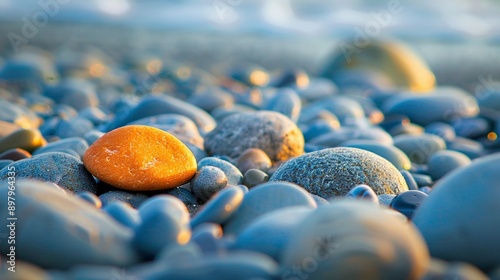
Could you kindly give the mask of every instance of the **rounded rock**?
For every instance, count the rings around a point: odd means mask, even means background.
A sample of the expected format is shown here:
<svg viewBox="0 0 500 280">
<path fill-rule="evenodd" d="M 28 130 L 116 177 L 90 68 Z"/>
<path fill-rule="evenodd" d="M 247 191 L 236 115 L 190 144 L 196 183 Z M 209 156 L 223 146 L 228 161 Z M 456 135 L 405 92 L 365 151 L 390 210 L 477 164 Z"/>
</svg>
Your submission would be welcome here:
<svg viewBox="0 0 500 280">
<path fill-rule="evenodd" d="M 363 199 L 370 202 L 374 203 L 378 205 L 379 204 L 379 200 L 372 188 L 366 185 L 358 185 L 350 190 L 345 197 L 349 198 L 358 199 Z"/>
<path fill-rule="evenodd" d="M 117 190 L 115 191 L 109 191 L 104 193 L 99 196 L 99 198 L 101 201 L 103 206 L 105 206 L 116 201 L 119 201 L 124 202 L 130 205 L 135 208 L 139 208 L 141 204 L 149 198 L 145 194 L 139 193 L 134 193 L 123 191 Z"/>
<path fill-rule="evenodd" d="M 277 112 L 263 111 L 252 113 L 240 113 L 231 115 L 223 119 L 213 131 L 206 135 L 205 140 L 205 149 L 209 154 L 224 155 L 234 158 L 238 157 L 246 150 L 250 148 L 257 148 L 261 149 L 274 161 L 286 160 L 292 157 L 303 154 L 304 150 L 304 139 L 302 133 L 295 123 L 285 116 Z"/>
<path fill-rule="evenodd" d="M 159 190 L 173 188 L 189 182 L 196 172 L 197 166 L 196 160 L 193 154 L 180 140 L 168 133 L 153 127 L 135 125 L 122 127 L 107 133 L 97 140 L 85 153 L 83 159 L 85 166 L 94 176 L 111 185 L 122 189 L 139 191 Z"/>
<path fill-rule="evenodd" d="M 15 161 L 25 159 L 31 157 L 31 153 L 28 152 L 28 151 L 18 148 L 14 148 L 3 152 L 0 154 L 0 160 L 4 160 L 6 159 Z"/>
<path fill-rule="evenodd" d="M 299 185 L 303 187 L 311 193 L 327 199 L 337 196 L 344 196 L 354 187 L 361 184 L 369 185 L 374 190 L 377 195 L 384 194 L 396 194 L 408 190 L 406 183 L 400 172 L 387 160 L 373 153 L 355 148 L 330 148 L 306 154 L 283 163 L 274 173 L 271 177 L 269 181 L 288 181 Z"/>
<path fill-rule="evenodd" d="M 435 135 L 427 134 L 423 134 L 421 135 L 399 135 L 394 138 L 394 145 L 405 153 L 409 158 L 413 162 L 419 164 L 423 164 L 427 163 L 431 156 L 435 153 L 442 150 L 446 149 L 446 145 L 445 141 L 441 138 Z"/>
<path fill-rule="evenodd" d="M 236 164 L 239 170 L 244 174 L 250 169 L 258 169 L 266 173 L 272 165 L 271 159 L 269 157 L 263 150 L 256 148 L 251 148 L 244 151 L 236 160 Z"/>
<path fill-rule="evenodd" d="M 245 173 L 243 181 L 243 184 L 249 188 L 251 188 L 263 183 L 265 183 L 269 180 L 269 176 L 265 173 L 262 171 L 258 169 L 251 169 L 246 172 Z"/>
<path fill-rule="evenodd" d="M 47 142 L 42 135 L 37 129 L 20 129 L 16 131 L 1 139 L 0 140 L 0 152 L 4 152 L 8 150 L 16 148 L 20 148 L 25 150 L 29 152 L 32 152 L 38 148 L 45 146 Z"/>
<path fill-rule="evenodd" d="M 467 156 L 462 153 L 454 151 L 444 150 L 446 151 L 439 151 L 432 155 L 428 163 L 428 173 L 432 178 L 435 181 L 440 179 L 455 169 L 469 165 L 472 161 Z"/>
<path fill-rule="evenodd" d="M 421 191 L 417 190 L 410 190 L 397 195 L 391 202 L 390 207 L 395 210 L 401 213 L 411 220 L 416 209 L 424 202 L 428 195 Z"/>
<path fill-rule="evenodd" d="M 191 188 L 193 192 L 199 200 L 199 201 L 203 203 L 207 201 L 216 193 L 222 189 L 228 184 L 228 180 L 224 172 L 219 168 L 212 166 L 203 166 L 196 174 L 191 181 Z"/>
<path fill-rule="evenodd" d="M 343 142 L 340 146 L 362 149 L 376 154 L 384 158 L 393 164 L 397 169 L 402 170 L 411 170 L 411 162 L 407 155 L 402 151 L 396 147 L 391 145 L 384 145 L 375 141 L 369 140 L 348 140 L 350 141 Z"/>
</svg>

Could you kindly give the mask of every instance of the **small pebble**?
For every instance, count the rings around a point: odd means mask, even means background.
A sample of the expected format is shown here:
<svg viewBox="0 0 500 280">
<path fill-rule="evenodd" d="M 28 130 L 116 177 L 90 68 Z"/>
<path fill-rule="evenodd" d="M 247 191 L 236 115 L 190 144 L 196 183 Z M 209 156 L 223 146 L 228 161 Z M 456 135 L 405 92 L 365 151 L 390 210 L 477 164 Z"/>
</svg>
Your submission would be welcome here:
<svg viewBox="0 0 500 280">
<path fill-rule="evenodd" d="M 430 157 L 428 164 L 428 173 L 432 178 L 435 182 L 440 179 L 455 169 L 469 165 L 471 161 L 467 156 L 459 152 L 446 150 L 437 152 Z"/>
<path fill-rule="evenodd" d="M 409 191 L 410 190 L 418 190 L 418 185 L 416 181 L 410 172 L 406 170 L 401 170 L 401 173 L 404 178 L 406 183 L 407 183 Z"/>
<path fill-rule="evenodd" d="M 216 193 L 222 189 L 228 184 L 228 180 L 224 172 L 219 168 L 212 166 L 204 166 L 199 169 L 194 177 L 191 181 L 191 188 L 193 192 L 201 203 L 205 203 L 207 201 Z"/>
<path fill-rule="evenodd" d="M 250 169 L 257 169 L 262 171 L 267 172 L 272 165 L 271 159 L 269 157 L 263 150 L 256 148 L 251 148 L 246 150 L 237 158 L 236 163 L 239 170 L 244 174 Z"/>
<path fill-rule="evenodd" d="M 41 147 L 46 146 L 47 142 L 42 135 L 37 129 L 20 129 L 0 139 L 0 152 L 4 152 L 8 150 L 18 148 L 31 152 Z"/>
<path fill-rule="evenodd" d="M 107 205 L 101 209 L 121 224 L 131 229 L 135 229 L 141 222 L 138 212 L 135 208 L 131 207 L 130 204 L 126 203 L 122 201 L 113 201 L 106 204 Z"/>
<path fill-rule="evenodd" d="M 99 196 L 99 198 L 101 201 L 103 206 L 105 206 L 113 202 L 117 201 L 121 201 L 126 203 L 130 205 L 134 208 L 139 208 L 142 203 L 148 199 L 148 198 L 149 197 L 144 194 L 140 193 L 133 193 L 119 190 L 115 190 L 113 191 L 109 191 L 104 193 Z"/>
<path fill-rule="evenodd" d="M 87 202 L 91 205 L 97 208 L 97 209 L 101 209 L 102 207 L 102 202 L 98 196 L 93 193 L 85 191 L 86 192 L 82 192 L 76 195 L 79 198 Z"/>
<path fill-rule="evenodd" d="M 14 149 L 10 149 L 1 153 L 0 154 L 0 160 L 11 160 L 15 161 L 28 158 L 31 157 L 31 153 L 28 152 L 28 151 L 18 148 L 12 148 Z"/>
<path fill-rule="evenodd" d="M 244 174 L 243 184 L 247 186 L 248 188 L 252 188 L 260 184 L 262 184 L 268 181 L 269 180 L 269 176 L 265 173 L 262 171 L 258 169 L 250 169 Z"/>
<path fill-rule="evenodd" d="M 368 201 L 372 203 L 379 204 L 379 200 L 372 188 L 366 185 L 358 185 L 350 190 L 346 195 L 347 198 L 358 199 L 360 199 Z"/>
<path fill-rule="evenodd" d="M 410 220 L 411 220 L 416 210 L 421 204 L 425 202 L 425 199 L 429 196 L 423 192 L 416 190 L 409 190 L 398 195 L 393 199 L 390 205 L 392 209 L 396 210 L 404 215 Z"/>
<path fill-rule="evenodd" d="M 399 135 L 394 138 L 394 146 L 402 150 L 409 158 L 413 162 L 418 164 L 422 164 L 427 163 L 431 156 L 435 153 L 442 150 L 446 149 L 446 144 L 443 139 L 435 135 L 427 134 L 423 134 L 418 136 L 412 135 Z"/>
<path fill-rule="evenodd" d="M 228 161 L 220 158 L 212 157 L 207 157 L 198 162 L 198 170 L 201 170 L 203 167 L 208 166 L 215 167 L 223 171 L 227 179 L 227 184 L 233 185 L 237 185 L 241 183 L 243 179 L 243 175 L 238 168 Z"/>
</svg>

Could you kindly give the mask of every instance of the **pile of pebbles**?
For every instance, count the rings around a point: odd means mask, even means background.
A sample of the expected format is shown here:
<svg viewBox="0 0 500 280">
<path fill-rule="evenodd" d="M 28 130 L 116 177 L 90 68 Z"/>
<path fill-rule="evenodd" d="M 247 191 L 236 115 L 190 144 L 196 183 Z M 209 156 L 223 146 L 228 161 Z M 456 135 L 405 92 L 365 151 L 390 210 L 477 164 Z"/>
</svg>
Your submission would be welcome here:
<svg viewBox="0 0 500 280">
<path fill-rule="evenodd" d="M 500 88 L 474 94 L 455 87 L 435 86 L 429 69 L 407 49 L 384 43 L 362 51 L 384 52 L 385 65 L 375 72 L 377 61 L 362 61 L 352 68 L 333 59 L 321 74 L 313 75 L 296 68 L 270 72 L 256 66 L 241 66 L 210 72 L 147 53 L 115 60 L 98 50 L 54 50 L 51 54 L 33 47 L 5 57 L 0 65 L 0 196 L 0 221 L 16 218 L 14 237 L 7 226 L 0 226 L 1 279 L 357 279 L 500 279 L 500 218 L 500 185 Z"/>
</svg>

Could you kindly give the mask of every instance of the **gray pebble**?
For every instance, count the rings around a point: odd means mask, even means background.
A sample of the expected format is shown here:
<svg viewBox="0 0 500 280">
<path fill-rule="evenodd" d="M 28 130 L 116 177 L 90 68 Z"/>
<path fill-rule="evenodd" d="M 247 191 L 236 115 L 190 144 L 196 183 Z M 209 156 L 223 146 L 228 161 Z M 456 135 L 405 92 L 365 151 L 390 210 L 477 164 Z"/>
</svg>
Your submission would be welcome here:
<svg viewBox="0 0 500 280">
<path fill-rule="evenodd" d="M 412 135 L 399 135 L 394 138 L 394 145 L 405 153 L 409 158 L 413 162 L 419 164 L 423 164 L 427 163 L 431 156 L 435 153 L 442 150 L 446 149 L 446 144 L 443 139 L 438 136 L 429 134 L 423 134 L 418 136 Z"/>
<path fill-rule="evenodd" d="M 249 188 L 251 188 L 263 183 L 267 182 L 269 180 L 269 176 L 267 174 L 260 170 L 256 169 L 249 169 L 245 174 L 244 176 L 243 183 L 245 185 Z"/>
<path fill-rule="evenodd" d="M 196 174 L 190 183 L 193 192 L 201 203 L 205 203 L 207 201 L 216 193 L 222 189 L 228 184 L 228 180 L 224 172 L 219 168 L 212 166 L 204 166 L 198 170 Z"/>
<path fill-rule="evenodd" d="M 440 179 L 455 169 L 469 165 L 471 161 L 467 156 L 459 152 L 446 150 L 437 152 L 430 157 L 428 164 L 428 173 L 432 178 L 435 181 Z"/>
</svg>

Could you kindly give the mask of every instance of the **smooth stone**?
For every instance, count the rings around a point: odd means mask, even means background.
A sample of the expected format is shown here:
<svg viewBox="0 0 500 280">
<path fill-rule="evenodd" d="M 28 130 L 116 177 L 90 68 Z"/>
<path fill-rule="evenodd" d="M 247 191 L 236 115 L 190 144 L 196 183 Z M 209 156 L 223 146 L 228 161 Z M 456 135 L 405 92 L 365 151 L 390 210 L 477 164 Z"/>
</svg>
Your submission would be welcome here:
<svg viewBox="0 0 500 280">
<path fill-rule="evenodd" d="M 57 85 L 50 87 L 46 88 L 44 95 L 53 99 L 56 103 L 63 104 L 70 106 L 78 111 L 90 107 L 97 107 L 99 104 L 99 100 L 95 91 L 93 84 L 86 80 L 80 79 L 66 79 Z"/>
<path fill-rule="evenodd" d="M 334 96 L 321 99 L 315 101 L 304 106 L 301 114 L 307 114 L 314 111 L 323 110 L 330 112 L 336 116 L 342 126 L 348 126 L 354 124 L 359 120 L 365 118 L 365 114 L 360 104 L 356 101 L 347 97 L 343 96 Z"/>
<path fill-rule="evenodd" d="M 298 123 L 302 125 L 309 126 L 313 125 L 315 123 L 319 122 L 323 122 L 329 125 L 333 130 L 337 130 L 341 127 L 340 123 L 338 119 L 333 113 L 329 111 L 324 109 L 319 109 L 321 110 L 313 111 L 312 110 L 305 112 L 301 112 Z"/>
<path fill-rule="evenodd" d="M 61 120 L 59 117 L 47 117 L 41 125 L 40 124 L 39 130 L 45 138 L 49 138 L 55 135 L 55 130 Z"/>
<path fill-rule="evenodd" d="M 132 280 L 134 279 L 132 275 L 128 274 L 124 268 L 113 266 L 105 266 L 91 265 L 81 264 L 71 268 L 66 274 L 66 278 L 64 279 L 79 280 L 91 279 L 94 280 L 116 280 L 120 279 L 127 280 Z M 50 279 L 53 280 L 59 280 L 57 279 Z"/>
<path fill-rule="evenodd" d="M 240 206 L 228 221 L 224 224 L 224 231 L 225 235 L 238 235 L 253 221 L 260 216 L 279 209 L 295 206 L 303 206 L 309 208 L 316 208 L 317 206 L 313 198 L 301 187 L 291 183 L 285 182 L 268 182 L 254 188 L 245 195 Z"/>
<path fill-rule="evenodd" d="M 399 135 L 394 138 L 394 145 L 405 153 L 413 163 L 422 164 L 427 163 L 432 155 L 437 152 L 446 149 L 446 145 L 445 141 L 441 138 L 435 135 L 427 134 L 423 134 L 418 136 L 410 135 Z"/>
<path fill-rule="evenodd" d="M 223 236 L 223 232 L 221 226 L 217 224 L 209 223 L 205 223 L 197 227 L 192 233 L 191 241 L 189 242 L 196 244 L 201 250 L 204 254 L 215 253 L 221 251 L 221 247 L 220 240 Z"/>
<path fill-rule="evenodd" d="M 27 85 L 35 86 L 33 85 L 41 86 L 55 82 L 58 80 L 58 75 L 53 66 L 53 65 L 38 55 L 29 55 L 25 57 L 18 57 L 7 60 L 0 72 L 0 79 L 10 83 L 14 83 L 29 86 Z"/>
<path fill-rule="evenodd" d="M 366 185 L 358 185 L 350 190 L 346 195 L 345 197 L 347 198 L 358 199 L 362 199 L 367 201 L 378 205 L 379 204 L 379 200 L 372 188 Z"/>
<path fill-rule="evenodd" d="M 230 187 L 224 189 L 219 192 L 206 203 L 202 207 L 193 217 L 190 222 L 190 226 L 194 229 L 201 224 L 205 223 L 209 223 L 224 224 L 236 211 L 239 207 L 243 200 L 244 196 L 244 191 L 240 188 L 234 187 Z"/>
<path fill-rule="evenodd" d="M 178 187 L 176 188 L 170 189 L 166 191 L 165 190 L 165 194 L 174 196 L 175 197 L 179 199 L 184 203 L 188 210 L 191 216 L 192 216 L 198 211 L 199 207 L 199 205 L 197 199 L 193 193 L 189 190 L 183 187 Z"/>
<path fill-rule="evenodd" d="M 423 59 L 406 46 L 398 42 L 394 42 L 371 40 L 362 43 L 362 51 L 358 52 L 360 45 L 357 37 L 355 40 L 348 41 L 338 46 L 325 65 L 319 75 L 333 80 L 341 89 L 349 86 L 364 89 L 407 88 L 417 92 L 425 92 L 433 89 L 436 82 L 434 75 Z M 350 73 L 351 81 L 344 77 L 345 72 Z"/>
<path fill-rule="evenodd" d="M 354 148 L 330 148 L 306 154 L 290 160 L 282 164 L 271 177 L 269 181 L 287 181 L 297 184 L 301 186 L 311 193 L 327 199 L 337 196 L 343 196 L 347 194 L 351 188 L 361 184 L 369 185 L 374 190 L 377 195 L 384 194 L 396 194 L 408 190 L 406 183 L 400 172 L 388 161 L 381 157 L 373 153 L 367 151 Z"/>
<path fill-rule="evenodd" d="M 285 87 L 306 87 L 309 83 L 309 76 L 304 70 L 296 68 L 292 69 L 288 68 L 289 69 L 283 69 L 280 71 L 273 73 L 269 86 L 280 88 Z"/>
<path fill-rule="evenodd" d="M 309 144 L 317 145 L 327 147 L 336 147 L 341 146 L 344 142 L 352 140 L 368 140 L 373 141 L 382 145 L 392 145 L 393 141 L 392 137 L 386 132 L 379 128 L 374 127 L 368 128 L 343 127 L 333 132 L 321 135 L 308 141 Z"/>
<path fill-rule="evenodd" d="M 83 135 L 83 139 L 86 141 L 89 146 L 91 145 L 106 133 L 96 130 L 92 130 L 90 131 L 89 131 Z"/>
<path fill-rule="evenodd" d="M 228 116 L 239 113 L 246 113 L 255 112 L 256 110 L 255 108 L 248 106 L 236 103 L 230 108 L 226 108 L 220 107 L 212 111 L 211 114 L 213 117 L 217 122 L 218 123 Z"/>
<path fill-rule="evenodd" d="M 184 142 L 184 143 L 194 155 L 196 159 L 197 162 L 201 161 L 203 159 L 208 156 L 206 152 L 200 148 L 188 142 Z"/>
<path fill-rule="evenodd" d="M 427 175 L 414 173 L 411 173 L 412 176 L 415 180 L 419 188 L 426 186 L 432 186 L 434 182 L 433 181 L 431 177 Z"/>
<path fill-rule="evenodd" d="M 483 156 L 486 155 L 483 145 L 479 142 L 469 139 L 461 137 L 456 137 L 453 141 L 447 142 L 447 149 L 450 150 L 459 152 L 464 154 L 472 160 Z"/>
<path fill-rule="evenodd" d="M 205 149 L 209 154 L 224 155 L 234 158 L 238 157 L 245 151 L 250 148 L 257 148 L 261 149 L 274 161 L 286 160 L 292 157 L 303 154 L 304 142 L 302 133 L 292 120 L 279 113 L 267 111 L 260 111 L 253 113 L 240 113 L 229 116 L 223 119 L 212 132 L 206 135 L 205 140 Z"/>
<path fill-rule="evenodd" d="M 440 137 L 446 141 L 452 141 L 456 138 L 456 133 L 454 127 L 449 124 L 441 122 L 433 122 L 425 127 L 425 133 L 430 134 L 436 135 Z"/>
<path fill-rule="evenodd" d="M 79 118 L 83 118 L 89 120 L 95 126 L 97 126 L 104 123 L 108 120 L 108 117 L 105 112 L 104 112 L 100 109 L 97 107 L 88 107 L 83 109 L 78 112 L 78 116 Z"/>
<path fill-rule="evenodd" d="M 423 186 L 425 187 L 421 187 L 418 189 L 422 192 L 423 192 L 428 195 L 431 193 L 432 189 L 432 188 L 428 186 Z"/>
<path fill-rule="evenodd" d="M 64 153 L 54 152 L 37 155 L 27 159 L 16 161 L 0 171 L 0 180 L 6 180 L 9 176 L 9 169 L 15 169 L 16 180 L 23 178 L 52 182 L 65 189 L 77 193 L 87 191 L 93 193 L 97 193 L 97 186 L 95 181 L 91 174 L 86 170 L 82 162 L 78 159 Z"/>
<path fill-rule="evenodd" d="M 380 194 L 382 195 L 378 195 L 379 203 L 380 205 L 389 207 L 391 203 L 396 196 L 397 195 L 391 194 Z"/>
<path fill-rule="evenodd" d="M 192 191 L 201 203 L 204 203 L 210 199 L 213 195 L 224 188 L 228 184 L 228 179 L 225 174 L 220 168 L 212 166 L 204 166 L 199 169 L 194 177 L 190 183 Z"/>
<path fill-rule="evenodd" d="M 498 168 L 500 164 L 500 154 L 493 154 L 474 161 L 469 165 L 446 176 L 434 185 L 432 192 L 426 200 L 417 210 L 413 218 L 413 222 L 421 232 L 433 257 L 450 261 L 461 261 L 470 263 L 484 270 L 491 270 L 500 263 L 500 244 L 496 241 L 500 233 L 500 224 L 496 213 L 500 211 L 497 199 L 500 195 L 500 190 L 497 186 L 500 179 Z"/>
<path fill-rule="evenodd" d="M 309 215 L 313 210 L 306 207 L 289 207 L 277 210 L 263 215 L 257 218 L 246 227 L 238 236 L 233 249 L 238 250 L 245 250 L 258 252 L 269 256 L 279 263 L 283 257 L 283 251 L 288 244 L 290 237 L 297 227 L 300 227 L 305 217 Z"/>
<path fill-rule="evenodd" d="M 76 195 L 76 197 L 77 197 L 88 203 L 98 209 L 101 209 L 102 207 L 102 202 L 99 197 L 95 194 L 90 192 L 82 192 Z"/>
<path fill-rule="evenodd" d="M 77 117 L 78 116 L 78 112 L 72 107 L 68 105 L 62 104 L 58 104 L 54 106 L 54 116 L 58 117 L 60 119 L 65 120 Z"/>
<path fill-rule="evenodd" d="M 290 88 L 279 88 L 271 99 L 267 100 L 266 104 L 263 107 L 263 109 L 280 113 L 286 116 L 292 120 L 292 121 L 297 122 L 299 118 L 300 112 L 302 107 L 302 103 L 300 98 L 296 91 Z"/>
<path fill-rule="evenodd" d="M 3 159 L 5 160 L 0 160 L 0 170 L 14 162 L 15 161 L 11 160 Z"/>
<path fill-rule="evenodd" d="M 1 120 L 0 121 L 0 139 L 5 137 L 18 130 L 22 128 L 22 127 L 13 123 Z"/>
<path fill-rule="evenodd" d="M 57 151 L 58 152 L 59 152 L 67 154 L 72 156 L 80 160 L 82 159 L 80 155 L 75 151 L 70 149 L 64 148 Z"/>
<path fill-rule="evenodd" d="M 388 131 L 390 135 L 394 137 L 400 135 L 411 135 L 418 136 L 423 134 L 425 130 L 422 126 L 411 123 L 407 124 L 401 125 L 396 126 L 390 130 Z"/>
<path fill-rule="evenodd" d="M 247 186 L 243 185 L 238 185 L 234 187 L 240 188 L 243 192 L 245 194 L 247 194 L 249 192 L 249 188 Z M 225 188 L 231 187 L 233 186 L 228 186 Z"/>
<path fill-rule="evenodd" d="M 85 166 L 94 176 L 111 185 L 122 189 L 136 191 L 147 191 L 174 188 L 189 182 L 196 172 L 197 164 L 193 153 L 176 137 L 159 129 L 146 126 L 132 125 L 119 128 L 105 134 L 90 146 L 84 154 L 83 159 Z"/>
<path fill-rule="evenodd" d="M 241 183 L 243 179 L 243 175 L 238 168 L 231 163 L 225 160 L 219 158 L 213 157 L 207 157 L 202 159 L 202 160 L 198 162 L 198 171 L 202 169 L 203 167 L 208 166 L 216 167 L 223 171 L 227 179 L 227 184 L 233 185 L 237 185 Z"/>
<path fill-rule="evenodd" d="M 300 98 L 306 102 L 310 102 L 314 101 L 318 99 L 325 98 L 335 95 L 338 91 L 337 86 L 330 80 L 325 78 L 317 77 L 311 77 L 310 81 L 308 85 L 304 87 L 296 87 L 294 88 L 297 92 Z"/>
<path fill-rule="evenodd" d="M 300 127 L 303 133 L 306 143 L 311 142 L 309 141 L 313 139 L 319 137 L 323 135 L 337 131 L 340 128 L 332 126 L 329 122 L 321 120 L 319 120 L 307 126 L 302 125 Z"/>
<path fill-rule="evenodd" d="M 460 137 L 471 138 L 477 138 L 486 136 L 490 131 L 491 133 L 492 128 L 486 119 L 478 117 L 472 117 L 470 118 L 462 118 L 452 121 L 451 124 L 456 132 L 456 135 Z"/>
<path fill-rule="evenodd" d="M 105 131 L 110 131 L 114 129 L 125 125 L 137 120 L 161 114 L 177 114 L 186 116 L 195 122 L 202 134 L 206 134 L 215 128 L 216 124 L 215 120 L 207 113 L 201 109 L 179 99 L 166 95 L 159 96 L 147 96 L 142 98 L 140 102 L 123 117 L 107 124 Z"/>
<path fill-rule="evenodd" d="M 158 195 L 149 199 L 138 208 L 140 218 L 142 221 L 135 229 L 135 234 L 133 239 L 133 243 L 136 249 L 147 258 L 151 258 L 155 256 L 168 246 L 175 244 L 185 244 L 190 241 L 191 231 L 189 227 L 189 213 L 183 202 L 173 196 L 165 195 Z"/>
<path fill-rule="evenodd" d="M 84 155 L 89 146 L 86 141 L 82 138 L 78 137 L 71 137 L 48 143 L 46 146 L 36 149 L 33 153 L 33 155 L 37 155 L 50 152 L 59 152 L 66 149 L 73 150 L 78 154 L 80 158 Z"/>
<path fill-rule="evenodd" d="M 468 165 L 472 162 L 467 156 L 459 152 L 446 150 L 444 151 L 439 151 L 433 154 L 429 160 L 428 165 L 428 173 L 435 182 L 440 179 L 455 169 L 463 167 Z"/>
<path fill-rule="evenodd" d="M 7 122 L 25 129 L 34 129 L 38 128 L 41 122 L 40 118 L 33 112 L 28 108 L 22 105 L 9 102 L 4 100 L 0 100 L 0 121 Z"/>
<path fill-rule="evenodd" d="M 122 201 L 114 201 L 107 204 L 101 209 L 114 219 L 121 224 L 131 229 L 135 229 L 141 222 L 138 211 L 127 203 Z"/>
<path fill-rule="evenodd" d="M 131 245 L 132 231 L 122 226 L 96 208 L 79 198 L 65 194 L 42 182 L 16 180 L 16 216 L 23 218 L 16 225 L 16 257 L 20 259 L 45 268 L 66 269 L 82 263 L 102 265 L 128 266 L 136 263 L 141 260 Z M 0 196 L 2 200 L 7 201 L 8 188 L 0 188 Z M 8 243 L 0 243 L 0 252 L 5 256 L 8 252 Z M 8 216 L 7 208 L 0 209 L 0 215 L 4 221 Z M 0 232 L 3 236 L 8 236 L 7 227 L 1 227 Z"/>
<path fill-rule="evenodd" d="M 172 279 L 195 280 L 201 279 L 210 280 L 233 279 L 275 279 L 278 275 L 278 265 L 270 258 L 264 255 L 252 252 L 231 252 L 231 253 L 220 255 L 209 254 L 202 258 L 196 258 L 191 261 L 178 264 L 174 266 L 168 265 L 163 267 L 163 269 L 156 272 L 145 277 L 139 277 L 139 279 L 151 280 Z"/>
<path fill-rule="evenodd" d="M 47 142 L 42 135 L 37 129 L 20 129 L 16 131 L 1 139 L 0 140 L 0 152 L 4 152 L 11 149 L 19 148 L 27 151 L 32 152 L 38 148 L 45 146 Z"/>
<path fill-rule="evenodd" d="M 489 280 L 487 279 L 497 280 L 494 277 L 490 278 L 487 276 L 480 270 L 476 267 L 470 264 L 463 262 L 448 263 L 442 260 L 435 259 L 431 259 L 431 262 L 427 271 L 425 275 L 421 278 L 422 280 L 445 279 L 477 280 Z"/>
<path fill-rule="evenodd" d="M 133 193 L 119 190 L 115 190 L 113 191 L 109 191 L 99 195 L 99 199 L 102 201 L 102 205 L 105 206 L 113 202 L 117 201 L 121 201 L 127 203 L 133 207 L 134 208 L 139 208 L 142 203 L 148 199 L 148 196 L 142 193 Z"/>
<path fill-rule="evenodd" d="M 417 208 L 424 203 L 428 195 L 418 190 L 409 190 L 398 195 L 393 199 L 390 205 L 392 209 L 396 210 L 404 215 L 410 220 L 411 220 Z"/>
<path fill-rule="evenodd" d="M 409 190 L 418 190 L 418 185 L 416 181 L 410 172 L 406 170 L 401 170 L 401 173 L 404 178 Z"/>
<path fill-rule="evenodd" d="M 191 104 L 209 113 L 216 109 L 220 107 L 226 108 L 230 108 L 234 103 L 234 99 L 232 95 L 220 88 L 215 87 L 211 87 L 201 92 L 192 94 L 186 101 Z"/>
<path fill-rule="evenodd" d="M 258 169 L 249 169 L 244 175 L 243 184 L 249 188 L 252 188 L 260 184 L 267 183 L 265 182 L 269 181 L 269 176 L 264 172 Z"/>
<path fill-rule="evenodd" d="M 476 88 L 476 99 L 480 107 L 500 112 L 500 85 L 497 83 L 488 83 L 488 81 L 483 81 L 487 83 L 485 85 L 482 80 L 483 88 Z"/>
<path fill-rule="evenodd" d="M 369 278 L 378 279 L 419 279 L 425 273 L 429 260 L 429 256 L 425 243 L 414 226 L 405 222 L 375 205 L 359 200 L 348 200 L 342 199 L 329 205 L 320 207 L 304 218 L 301 224 L 292 232 L 288 245 L 283 254 L 283 259 L 281 263 L 281 275 L 286 279 L 293 277 L 312 279 L 367 279 L 366 268 L 370 268 Z M 315 269 L 310 269 L 313 262 Z M 389 258 L 386 252 L 391 252 Z"/>
<path fill-rule="evenodd" d="M 132 122 L 131 124 L 152 126 L 167 132 L 175 136 L 179 139 L 185 143 L 189 143 L 201 149 L 203 149 L 204 138 L 200 135 L 198 128 L 195 123 L 189 118 L 185 116 L 177 114 L 161 114 L 157 115 L 148 117 Z"/>
<path fill-rule="evenodd" d="M 13 148 L 0 153 L 0 160 L 11 160 L 15 161 L 25 159 L 31 157 L 31 153 L 28 152 L 28 151 L 18 148 Z"/>
<path fill-rule="evenodd" d="M 92 130 L 94 126 L 92 122 L 84 118 L 79 117 L 75 117 L 67 120 L 61 120 L 58 124 L 55 130 L 55 136 L 56 136 L 62 139 L 73 137 L 82 137 L 88 132 Z"/>
<path fill-rule="evenodd" d="M 257 169 L 266 172 L 272 165 L 271 159 L 269 157 L 263 150 L 256 148 L 251 148 L 244 151 L 236 160 L 236 165 L 241 172 L 241 173 L 245 174 L 248 170 L 253 169 Z"/>
<path fill-rule="evenodd" d="M 453 87 L 438 87 L 433 91 L 426 95 L 409 93 L 405 94 L 400 94 L 386 101 L 383 105 L 383 109 L 384 115 L 402 114 L 408 116 L 412 123 L 425 126 L 434 122 L 447 122 L 456 118 L 473 117 L 477 115 L 479 111 L 475 98 L 461 89 Z"/>
<path fill-rule="evenodd" d="M 411 170 L 411 162 L 407 155 L 397 147 L 390 145 L 384 145 L 372 140 L 349 140 L 342 143 L 341 146 L 346 147 L 356 148 L 368 151 L 376 154 L 384 158 L 390 162 L 399 170 Z"/>
</svg>

